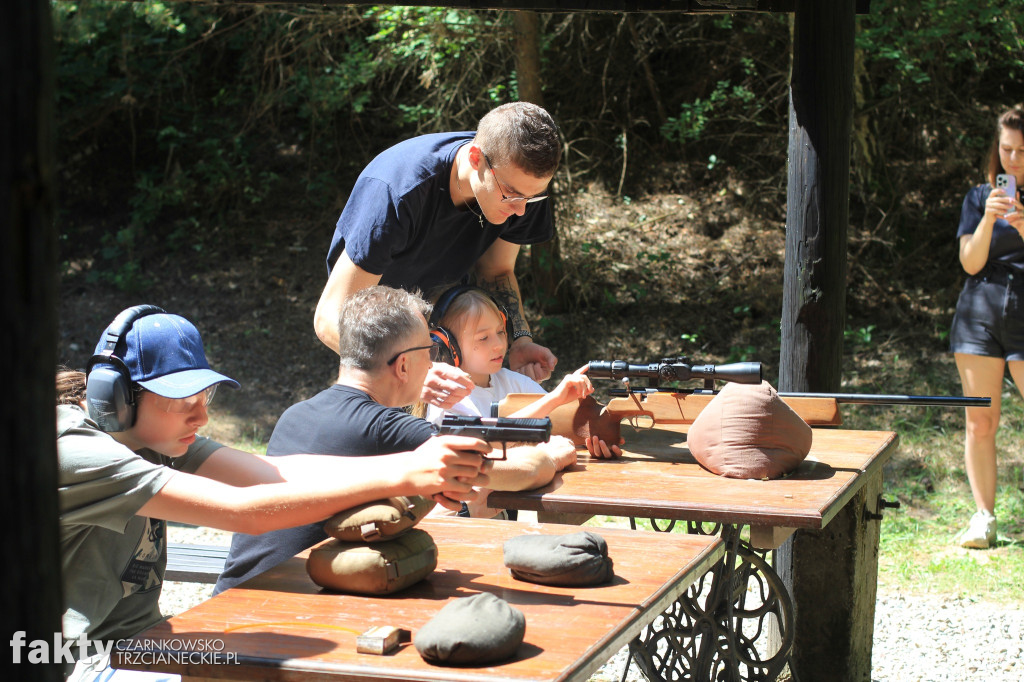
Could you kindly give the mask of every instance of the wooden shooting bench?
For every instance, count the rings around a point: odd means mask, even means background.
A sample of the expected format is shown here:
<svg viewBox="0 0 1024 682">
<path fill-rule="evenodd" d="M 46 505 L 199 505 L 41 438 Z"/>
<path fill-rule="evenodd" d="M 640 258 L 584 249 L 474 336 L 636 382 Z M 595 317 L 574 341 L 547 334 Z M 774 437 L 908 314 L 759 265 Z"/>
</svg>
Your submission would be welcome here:
<svg viewBox="0 0 1024 682">
<path fill-rule="evenodd" d="M 575 530 L 564 526 L 477 519 L 443 517 L 425 519 L 417 526 L 431 534 L 439 550 L 438 568 L 425 580 L 405 590 L 382 597 L 348 595 L 322 590 L 310 580 L 305 570 L 304 553 L 136 636 L 122 653 L 112 654 L 113 667 L 179 673 L 186 680 L 391 680 L 528 681 L 584 680 L 626 645 L 724 555 L 723 541 L 715 537 L 678 535 L 667 537 L 621 529 L 597 529 L 607 541 L 616 577 L 606 585 L 566 588 L 545 586 L 514 579 L 504 565 L 502 545 L 509 538 L 524 534 L 564 534 Z M 372 627 L 387 625 L 415 632 L 449 602 L 485 591 L 495 594 L 523 612 L 526 618 L 526 637 L 511 661 L 483 666 L 443 667 L 426 663 L 409 642 L 387 656 L 356 652 L 356 637 Z"/>
<path fill-rule="evenodd" d="M 773 680 L 790 663 L 796 676 L 808 677 L 790 658 L 798 627 L 821 627 L 817 638 L 809 636 L 806 646 L 847 651 L 869 670 L 876 589 L 883 464 L 893 455 L 899 438 L 894 432 L 849 430 L 823 427 L 841 423 L 838 406 L 833 399 L 801 399 L 786 402 L 814 426 L 811 453 L 793 474 L 774 480 L 746 480 L 726 478 L 707 472 L 692 456 L 685 441 L 689 423 L 710 396 L 647 395 L 658 423 L 648 430 L 623 426 L 623 456 L 612 460 L 593 458 L 581 449 L 578 464 L 558 474 L 550 485 L 531 491 L 490 493 L 489 506 L 536 511 L 541 520 L 572 518 L 577 523 L 592 515 L 650 518 L 656 530 L 671 530 L 676 523 L 685 524 L 686 532 L 719 534 L 726 543 L 726 558 L 695 585 L 659 621 L 631 644 L 632 655 L 650 680 Z M 808 534 L 820 551 L 815 556 L 820 582 L 793 587 L 815 594 L 815 601 L 801 608 L 782 578 L 766 559 L 767 550 L 774 550 L 795 532 Z M 554 432 L 565 434 L 575 406 L 564 406 L 553 414 Z M 524 396 L 510 396 L 501 411 L 514 410 L 525 401 Z M 839 620 L 847 630 L 841 638 L 829 634 Z M 832 552 L 834 542 L 844 543 L 848 553 Z M 825 679 L 812 672 L 809 679 Z"/>
</svg>

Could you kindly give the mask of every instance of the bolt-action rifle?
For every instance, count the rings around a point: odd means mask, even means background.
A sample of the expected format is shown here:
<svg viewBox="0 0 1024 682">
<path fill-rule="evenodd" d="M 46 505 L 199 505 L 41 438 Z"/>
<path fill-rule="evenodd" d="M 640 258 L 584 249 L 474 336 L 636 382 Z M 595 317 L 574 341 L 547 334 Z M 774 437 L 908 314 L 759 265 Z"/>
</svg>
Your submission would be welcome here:
<svg viewBox="0 0 1024 682">
<path fill-rule="evenodd" d="M 763 375 L 761 362 L 745 362 L 720 365 L 691 365 L 683 358 L 668 358 L 658 362 L 634 364 L 623 361 L 593 361 L 589 363 L 588 376 L 592 378 L 621 380 L 626 386 L 608 390 L 611 400 L 604 406 L 589 398 L 561 406 L 551 414 L 555 434 L 570 436 L 579 445 L 586 436 L 597 435 L 609 443 L 619 443 L 621 420 L 627 419 L 634 424 L 691 424 L 717 393 L 715 381 L 760 385 Z M 991 398 L 981 397 L 873 394 L 780 392 L 779 396 L 811 426 L 839 426 L 842 422 L 838 404 L 854 404 L 989 407 Z M 510 394 L 502 403 L 500 413 L 512 413 L 537 398 L 523 394 Z M 660 386 L 662 382 L 690 381 L 699 379 L 704 384 L 699 388 L 688 389 Z M 630 385 L 632 379 L 646 379 L 649 386 L 635 387 Z"/>
</svg>

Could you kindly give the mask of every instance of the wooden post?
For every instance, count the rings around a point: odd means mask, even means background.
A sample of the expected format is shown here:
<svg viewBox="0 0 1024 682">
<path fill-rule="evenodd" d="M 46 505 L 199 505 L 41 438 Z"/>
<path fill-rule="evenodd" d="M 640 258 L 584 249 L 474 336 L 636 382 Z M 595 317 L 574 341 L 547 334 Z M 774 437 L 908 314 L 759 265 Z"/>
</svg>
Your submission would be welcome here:
<svg viewBox="0 0 1024 682">
<path fill-rule="evenodd" d="M 794 16 L 793 57 L 790 92 L 790 128 L 786 239 L 779 389 L 786 391 L 836 392 L 840 385 L 843 334 L 845 321 L 850 140 L 852 109 L 854 10 L 853 0 L 823 3 L 812 0 L 799 0 Z"/>
<path fill-rule="evenodd" d="M 854 0 L 831 2 L 798 0 L 793 19 L 793 57 L 790 93 L 790 127 L 786 249 L 779 390 L 831 392 L 840 388 L 842 348 L 845 319 L 850 141 L 853 102 Z M 878 524 L 863 519 L 865 501 L 874 506 L 881 480 L 869 485 L 821 532 L 799 531 L 775 552 L 775 566 L 793 595 L 796 608 L 795 642 L 792 654 L 793 671 L 799 679 L 870 680 L 873 621 L 877 575 Z"/>
<path fill-rule="evenodd" d="M 870 682 L 880 529 L 880 522 L 869 515 L 880 512 L 878 500 L 882 492 L 882 474 L 879 470 L 824 529 L 815 531 L 800 530 L 776 552 L 776 567 L 794 598 L 796 610 L 796 638 L 791 659 L 793 671 L 799 680 L 828 680 L 832 682 Z M 779 557 L 787 554 L 789 571 L 780 570 Z"/>
<path fill-rule="evenodd" d="M 49 0 L 23 0 L 0 3 L 0 120 L 7 122 L 0 143 L 0 267 L 2 326 L 0 333 L 0 374 L 4 379 L 5 404 L 0 431 L 0 516 L 3 520 L 0 571 L 0 636 L 6 644 L 19 631 L 26 638 L 14 676 L 20 680 L 63 680 L 62 666 L 28 663 L 29 645 L 34 639 L 47 642 L 51 652 L 55 634 L 61 632 L 61 567 L 58 534 L 57 477 L 55 448 L 56 278 L 56 237 L 53 221 L 53 44 Z M 14 646 L 7 647 L 8 667 L 14 662 Z"/>
</svg>

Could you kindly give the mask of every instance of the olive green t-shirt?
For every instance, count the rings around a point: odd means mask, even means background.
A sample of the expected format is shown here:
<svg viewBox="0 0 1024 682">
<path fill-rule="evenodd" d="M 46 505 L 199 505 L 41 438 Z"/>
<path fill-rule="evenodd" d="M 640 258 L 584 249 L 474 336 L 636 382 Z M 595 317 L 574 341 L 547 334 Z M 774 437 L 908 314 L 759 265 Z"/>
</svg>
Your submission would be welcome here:
<svg viewBox="0 0 1024 682">
<path fill-rule="evenodd" d="M 160 490 L 177 470 L 192 473 L 221 445 L 200 436 L 181 457 L 171 458 L 149 450 L 133 451 L 99 429 L 81 407 L 61 405 L 57 409 L 58 491 L 64 598 L 63 633 L 66 641 L 85 633 L 92 640 L 114 640 L 131 636 L 161 619 L 158 603 L 166 562 L 165 521 L 138 516 L 136 512 Z"/>
</svg>

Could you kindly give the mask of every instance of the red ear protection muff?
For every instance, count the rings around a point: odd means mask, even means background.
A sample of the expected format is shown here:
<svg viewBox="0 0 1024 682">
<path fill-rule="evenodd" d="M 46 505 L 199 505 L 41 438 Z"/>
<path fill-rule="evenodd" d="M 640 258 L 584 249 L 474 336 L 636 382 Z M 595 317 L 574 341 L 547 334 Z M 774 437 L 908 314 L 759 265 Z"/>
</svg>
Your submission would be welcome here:
<svg viewBox="0 0 1024 682">
<path fill-rule="evenodd" d="M 461 362 L 461 351 L 455 338 L 445 327 L 438 327 L 430 331 L 430 336 L 434 346 L 431 352 L 431 357 L 434 362 L 442 362 L 459 368 Z"/>
<path fill-rule="evenodd" d="M 443 292 L 435 304 L 429 322 L 431 340 L 435 343 L 431 359 L 436 362 L 443 362 L 459 368 L 461 361 L 461 352 L 454 333 L 450 330 L 440 325 L 440 321 L 446 314 L 453 301 L 460 295 L 469 291 L 479 291 L 485 294 L 495 303 L 506 331 L 508 342 L 511 343 L 512 337 L 511 324 L 505 308 L 498 303 L 489 292 L 481 288 L 469 285 L 458 285 Z"/>
</svg>

